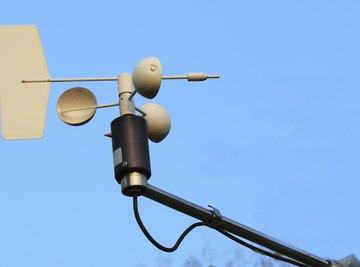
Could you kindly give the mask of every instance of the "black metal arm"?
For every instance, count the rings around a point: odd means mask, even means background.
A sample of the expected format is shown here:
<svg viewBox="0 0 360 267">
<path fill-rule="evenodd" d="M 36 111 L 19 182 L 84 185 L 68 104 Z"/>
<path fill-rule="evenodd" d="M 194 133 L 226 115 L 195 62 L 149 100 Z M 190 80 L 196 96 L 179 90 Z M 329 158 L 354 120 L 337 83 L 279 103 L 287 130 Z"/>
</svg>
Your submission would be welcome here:
<svg viewBox="0 0 360 267">
<path fill-rule="evenodd" d="M 147 184 L 143 189 L 142 195 L 157 202 L 183 213 L 202 221 L 209 222 L 216 220 L 216 227 L 248 240 L 266 248 L 279 253 L 289 258 L 313 267 L 360 267 L 360 263 L 354 255 L 348 257 L 340 261 L 328 260 L 314 255 L 286 244 L 264 234 L 239 223 L 223 216 L 219 216 L 219 212 L 215 209 L 211 210 L 202 207 L 176 196 L 164 191 L 149 184 Z"/>
</svg>

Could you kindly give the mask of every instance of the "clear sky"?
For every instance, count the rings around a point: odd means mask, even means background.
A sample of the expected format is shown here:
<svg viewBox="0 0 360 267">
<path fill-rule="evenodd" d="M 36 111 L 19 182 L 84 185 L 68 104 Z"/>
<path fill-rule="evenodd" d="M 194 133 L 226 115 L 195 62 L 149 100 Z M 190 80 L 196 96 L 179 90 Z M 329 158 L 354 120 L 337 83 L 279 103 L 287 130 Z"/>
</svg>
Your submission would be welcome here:
<svg viewBox="0 0 360 267">
<path fill-rule="evenodd" d="M 138 61 L 149 56 L 160 57 L 164 75 L 180 75 L 189 72 L 204 72 L 221 75 L 221 79 L 197 83 L 182 81 L 164 81 L 155 101 L 167 108 L 172 120 L 172 131 L 161 144 L 150 144 L 152 169 L 151 184 L 203 206 L 210 204 L 216 207 L 226 216 L 283 241 L 322 257 L 339 259 L 353 253 L 360 255 L 359 177 L 360 173 L 360 34 L 360 1 L 309 1 L 266 1 L 106 1 L 13 1 L 0 4 L 0 25 L 34 24 L 38 27 L 52 78 L 114 76 L 124 72 L 131 72 Z M 122 195 L 113 175 L 111 140 L 102 136 L 110 130 L 110 122 L 119 115 L 116 108 L 98 110 L 93 120 L 83 127 L 71 127 L 58 120 L 55 110 L 56 101 L 64 90 L 76 86 L 83 86 L 92 90 L 101 104 L 117 101 L 117 83 L 76 83 L 70 84 L 53 84 L 51 88 L 46 129 L 44 139 L 32 141 L 0 141 L 0 267 L 156 266 L 158 259 L 164 257 L 179 267 L 189 255 L 201 257 L 204 246 L 209 248 L 219 261 L 224 253 L 230 253 L 237 245 L 209 229 L 197 229 L 186 239 L 177 252 L 169 255 L 159 251 L 146 240 L 133 218 L 131 199 Z M 171 245 L 182 231 L 193 219 L 145 199 L 140 198 L 140 208 L 143 219 L 152 234 L 162 243 Z M 136 100 L 139 105 L 148 101 L 138 96 Z"/>
</svg>

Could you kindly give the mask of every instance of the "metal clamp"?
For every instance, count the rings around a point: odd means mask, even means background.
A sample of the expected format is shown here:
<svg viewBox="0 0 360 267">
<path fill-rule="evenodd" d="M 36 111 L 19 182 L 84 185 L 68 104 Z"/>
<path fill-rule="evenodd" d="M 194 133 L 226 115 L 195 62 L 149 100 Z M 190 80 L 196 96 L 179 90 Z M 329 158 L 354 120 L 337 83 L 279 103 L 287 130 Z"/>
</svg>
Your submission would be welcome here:
<svg viewBox="0 0 360 267">
<path fill-rule="evenodd" d="M 212 228 L 216 228 L 222 220 L 222 216 L 219 210 L 216 208 L 210 205 L 207 205 L 213 210 L 210 210 L 210 211 L 212 215 L 212 219 L 210 223 L 210 225 Z"/>
</svg>

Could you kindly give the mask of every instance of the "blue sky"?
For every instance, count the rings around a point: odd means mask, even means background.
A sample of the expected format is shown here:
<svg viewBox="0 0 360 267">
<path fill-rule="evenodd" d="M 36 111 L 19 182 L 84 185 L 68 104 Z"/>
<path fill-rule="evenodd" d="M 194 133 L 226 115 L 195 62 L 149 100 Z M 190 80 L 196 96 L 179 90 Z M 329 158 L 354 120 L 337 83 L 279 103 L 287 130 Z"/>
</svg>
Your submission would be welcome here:
<svg viewBox="0 0 360 267">
<path fill-rule="evenodd" d="M 181 81 L 164 81 L 155 101 L 167 108 L 172 120 L 172 128 L 168 137 L 160 144 L 150 144 L 152 169 L 151 184 L 203 206 L 210 204 L 218 208 L 224 215 L 283 241 L 322 257 L 339 259 L 355 252 L 360 257 L 359 234 L 360 217 L 357 210 L 359 206 L 360 142 L 359 15 L 360 3 L 356 1 L 142 1 L 60 1 L 54 2 L 13 0 L 3 4 L 0 13 L 0 25 L 37 24 L 52 78 L 114 76 L 124 72 L 131 72 L 138 61 L 149 56 L 160 57 L 164 75 L 178 75 L 190 72 L 204 72 L 221 75 L 221 79 L 197 83 Z M 148 243 L 133 219 L 131 199 L 122 195 L 113 175 L 111 143 L 103 134 L 109 132 L 111 121 L 119 115 L 116 108 L 98 110 L 93 120 L 82 127 L 71 127 L 58 120 L 55 110 L 56 102 L 63 91 L 73 86 L 83 86 L 92 90 L 101 104 L 117 101 L 117 83 L 52 84 L 44 139 L 31 141 L 0 141 L 0 204 L 1 216 L 0 239 L 0 266 L 155 266 L 159 258 L 165 257 L 173 261 L 173 266 L 180 266 L 189 255 L 201 256 L 202 247 L 210 247 L 218 260 L 238 246 L 209 229 L 198 229 L 186 239 L 177 252 L 166 256 Z M 170 245 L 193 219 L 145 199 L 140 199 L 140 209 L 145 223 L 160 242 Z M 139 106 L 148 101 L 137 96 L 136 101 Z"/>
</svg>

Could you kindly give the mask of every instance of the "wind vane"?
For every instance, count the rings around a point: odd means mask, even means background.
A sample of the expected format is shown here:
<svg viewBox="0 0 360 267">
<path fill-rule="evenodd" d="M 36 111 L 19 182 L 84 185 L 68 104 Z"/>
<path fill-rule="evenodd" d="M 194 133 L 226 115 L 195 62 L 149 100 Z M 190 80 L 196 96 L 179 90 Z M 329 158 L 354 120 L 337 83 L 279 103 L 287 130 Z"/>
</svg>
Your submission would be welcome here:
<svg viewBox="0 0 360 267">
<path fill-rule="evenodd" d="M 87 123 L 94 115 L 98 108 L 118 106 L 120 110 L 120 116 L 111 122 L 111 136 L 112 140 L 115 178 L 121 186 L 124 195 L 132 197 L 135 217 L 141 229 L 151 243 L 163 251 L 171 252 L 177 249 L 184 238 L 191 230 L 199 226 L 206 226 L 212 228 L 236 242 L 264 255 L 299 266 L 328 267 L 360 267 L 360 262 L 353 255 L 339 261 L 325 259 L 295 248 L 221 215 L 219 210 L 211 206 L 206 209 L 155 187 L 148 183 L 151 174 L 148 138 L 154 142 L 160 142 L 166 137 L 170 130 L 170 117 L 164 108 L 154 103 L 148 103 L 136 108 L 133 99 L 136 93 L 151 100 L 157 95 L 163 79 L 186 79 L 190 81 L 203 81 L 209 78 L 219 78 L 219 75 L 208 75 L 204 73 L 191 73 L 181 76 L 163 76 L 161 63 L 158 59 L 153 57 L 145 59 L 137 64 L 132 74 L 122 73 L 115 77 L 85 78 L 62 78 L 52 79 L 49 74 L 37 27 L 32 24 L 22 26 L 0 26 L 0 99 L 2 130 L 3 139 L 32 139 L 41 138 L 44 132 L 50 85 L 53 82 L 116 81 L 118 85 L 118 101 L 108 104 L 98 105 L 94 94 L 88 89 L 81 87 L 72 88 L 64 92 L 60 97 L 57 103 L 56 110 L 60 119 L 67 124 L 77 126 Z M 138 210 L 138 196 L 143 196 L 153 200 L 200 220 L 186 229 L 173 247 L 168 248 L 161 245 L 148 233 L 140 218 Z M 247 243 L 243 239 L 259 245 L 265 249 Z"/>
</svg>

